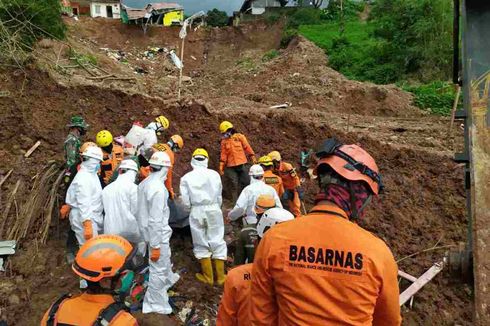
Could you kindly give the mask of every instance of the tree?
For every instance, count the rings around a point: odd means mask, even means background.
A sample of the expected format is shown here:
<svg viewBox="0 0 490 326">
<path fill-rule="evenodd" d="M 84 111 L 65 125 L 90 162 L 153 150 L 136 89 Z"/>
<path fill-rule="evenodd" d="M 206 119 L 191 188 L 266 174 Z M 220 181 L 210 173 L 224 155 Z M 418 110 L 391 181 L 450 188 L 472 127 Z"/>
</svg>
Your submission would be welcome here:
<svg viewBox="0 0 490 326">
<path fill-rule="evenodd" d="M 228 21 L 229 19 L 226 13 L 226 12 L 219 10 L 215 8 L 207 12 L 207 16 L 206 20 L 208 25 L 215 27 L 221 27 L 226 26 L 228 25 Z"/>
</svg>

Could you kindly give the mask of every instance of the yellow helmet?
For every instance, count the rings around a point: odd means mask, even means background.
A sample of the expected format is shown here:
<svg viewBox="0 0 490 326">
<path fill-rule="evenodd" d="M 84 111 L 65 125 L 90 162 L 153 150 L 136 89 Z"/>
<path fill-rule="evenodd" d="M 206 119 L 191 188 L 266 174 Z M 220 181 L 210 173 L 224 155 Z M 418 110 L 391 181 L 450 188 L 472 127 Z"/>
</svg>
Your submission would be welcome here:
<svg viewBox="0 0 490 326">
<path fill-rule="evenodd" d="M 105 147 L 109 145 L 113 142 L 113 137 L 111 133 L 107 130 L 101 130 L 103 131 L 99 131 L 96 136 L 96 142 L 99 147 Z"/>
<path fill-rule="evenodd" d="M 258 162 L 260 165 L 267 166 L 272 166 L 273 164 L 272 160 L 270 156 L 266 155 L 259 158 Z"/>
<path fill-rule="evenodd" d="M 208 152 L 204 149 L 202 148 L 198 148 L 193 152 L 192 157 L 201 156 L 202 156 L 209 159 L 209 157 Z"/>
<path fill-rule="evenodd" d="M 179 135 L 174 135 L 170 138 L 174 145 L 177 145 L 180 150 L 184 147 L 184 143 L 183 138 Z"/>
<path fill-rule="evenodd" d="M 92 147 L 93 146 L 97 147 L 97 144 L 93 142 L 88 141 L 90 142 L 86 142 L 82 144 L 79 150 L 79 154 L 82 155 L 88 147 Z"/>
<path fill-rule="evenodd" d="M 164 116 L 162 115 L 158 117 L 154 120 L 161 126 L 162 129 L 168 129 L 169 125 L 169 120 Z"/>
<path fill-rule="evenodd" d="M 265 212 L 267 210 L 276 207 L 276 204 L 274 198 L 270 195 L 266 194 L 262 194 L 257 197 L 255 205 L 254 210 L 256 214 L 261 214 Z"/>
<path fill-rule="evenodd" d="M 281 159 L 281 154 L 277 151 L 273 151 L 268 154 L 268 156 L 274 161 L 281 161 L 282 157 Z"/>
<path fill-rule="evenodd" d="M 227 121 L 223 121 L 223 123 L 222 121 L 219 127 L 220 132 L 223 133 L 227 132 L 229 129 L 233 128 L 233 124 L 231 122 Z"/>
</svg>

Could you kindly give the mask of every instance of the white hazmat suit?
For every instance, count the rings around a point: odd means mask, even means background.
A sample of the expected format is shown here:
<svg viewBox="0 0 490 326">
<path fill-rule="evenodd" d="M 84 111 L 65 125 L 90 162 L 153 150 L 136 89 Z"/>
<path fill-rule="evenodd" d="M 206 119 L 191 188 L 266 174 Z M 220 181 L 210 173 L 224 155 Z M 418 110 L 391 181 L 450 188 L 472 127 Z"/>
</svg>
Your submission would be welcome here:
<svg viewBox="0 0 490 326">
<path fill-rule="evenodd" d="M 97 172 L 100 166 L 100 161 L 93 158 L 89 158 L 82 162 L 80 168 L 68 189 L 66 197 L 66 202 L 71 208 L 69 217 L 72 230 L 74 231 L 77 239 L 80 246 L 85 243 L 83 222 L 91 219 L 94 238 L 103 228 L 103 218 L 102 187 Z"/>
<path fill-rule="evenodd" d="M 190 210 L 189 221 L 192 237 L 194 249 L 193 250 L 195 257 L 200 260 L 206 258 L 225 260 L 227 259 L 227 248 L 224 238 L 224 226 L 223 217 L 221 209 L 222 201 L 222 187 L 220 175 L 215 171 L 208 168 L 208 158 L 200 161 L 192 157 L 191 164 L 193 170 L 182 177 L 180 183 L 180 191 L 183 205 Z"/>
<path fill-rule="evenodd" d="M 169 217 L 169 210 L 167 202 L 169 196 L 164 184 L 169 169 L 164 167 L 161 170 L 153 172 L 144 180 L 138 185 L 138 210 L 137 214 L 139 227 L 143 237 L 149 248 L 160 248 L 160 254 L 159 259 L 155 262 L 149 260 L 149 278 L 148 287 L 144 299 L 142 313 L 149 313 L 153 312 L 163 314 L 169 314 L 173 312 L 168 300 L 167 290 L 179 280 L 179 275 L 172 272 L 170 242 L 172 231 L 168 223 Z"/>
<path fill-rule="evenodd" d="M 276 203 L 276 207 L 283 207 L 277 193 L 275 189 L 264 182 L 263 179 L 259 180 L 252 177 L 250 180 L 250 184 L 243 189 L 238 199 L 234 208 L 229 212 L 228 217 L 234 221 L 245 214 L 244 220 L 244 224 L 256 224 L 257 222 L 256 214 L 254 210 L 257 198 L 261 195 L 269 195 L 273 197 Z"/>
<path fill-rule="evenodd" d="M 135 182 L 137 172 L 132 170 L 128 170 L 124 173 L 119 175 L 116 180 L 105 187 L 102 192 L 102 199 L 104 207 L 105 216 L 104 221 L 104 233 L 109 234 L 120 235 L 133 244 L 137 244 L 142 241 L 136 216 L 137 210 L 137 202 L 138 188 Z"/>
</svg>

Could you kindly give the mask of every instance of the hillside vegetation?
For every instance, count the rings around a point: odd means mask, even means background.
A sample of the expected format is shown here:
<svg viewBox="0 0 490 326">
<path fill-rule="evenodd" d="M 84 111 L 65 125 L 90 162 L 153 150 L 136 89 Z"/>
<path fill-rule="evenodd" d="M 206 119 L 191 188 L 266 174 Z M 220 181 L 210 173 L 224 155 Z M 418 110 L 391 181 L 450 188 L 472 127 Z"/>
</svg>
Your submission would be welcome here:
<svg viewBox="0 0 490 326">
<path fill-rule="evenodd" d="M 452 19 L 453 9 L 451 0 L 379 0 L 368 7 L 363 3 L 344 1 L 343 13 L 340 9 L 340 1 L 331 1 L 329 7 L 323 10 L 309 9 L 300 9 L 288 15 L 286 37 L 299 33 L 307 38 L 326 51 L 329 58 L 329 65 L 351 79 L 382 84 L 396 83 L 402 88 L 415 94 L 415 104 L 424 110 L 443 115 L 449 115 L 455 93 L 454 88 L 449 81 L 452 67 Z"/>
</svg>

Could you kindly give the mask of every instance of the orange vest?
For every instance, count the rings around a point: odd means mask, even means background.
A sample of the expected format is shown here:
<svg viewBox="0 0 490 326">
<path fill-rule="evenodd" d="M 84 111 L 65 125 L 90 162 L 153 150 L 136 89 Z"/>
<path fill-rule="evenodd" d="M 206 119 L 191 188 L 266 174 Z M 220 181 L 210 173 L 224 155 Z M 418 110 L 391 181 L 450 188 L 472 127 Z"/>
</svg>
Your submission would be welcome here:
<svg viewBox="0 0 490 326">
<path fill-rule="evenodd" d="M 112 295 L 102 294 L 98 294 L 96 295 L 84 293 L 82 294 L 65 300 L 61 302 L 55 316 L 55 321 L 54 325 L 61 324 L 83 326 L 92 326 L 102 310 L 114 302 Z M 137 326 L 138 322 L 132 315 L 125 311 L 120 311 L 114 318 L 109 325 L 114 326 Z M 45 314 L 41 322 L 41 326 L 47 325 L 47 321 L 49 317 L 50 308 Z"/>
<path fill-rule="evenodd" d="M 252 269 L 253 264 L 244 264 L 246 265 L 241 265 L 229 271 L 225 282 L 223 294 L 219 308 L 217 317 L 216 326 L 246 326 L 251 325 L 250 316 L 250 292 Z"/>
<path fill-rule="evenodd" d="M 298 175 L 297 174 L 295 169 L 291 164 L 284 162 L 281 161 L 280 166 L 278 170 L 274 172 L 281 177 L 283 184 L 284 188 L 287 190 L 294 190 L 295 188 L 300 186 L 300 180 Z"/>
<path fill-rule="evenodd" d="M 253 266 L 253 275 L 251 291 L 251 318 L 254 325 L 401 325 L 399 301 L 399 290 L 397 276 L 397 265 L 390 250 L 384 242 L 356 224 L 349 221 L 344 211 L 332 204 L 316 205 L 309 214 L 274 226 L 263 237 L 256 251 Z"/>
<path fill-rule="evenodd" d="M 119 145 L 114 144 L 112 149 L 112 153 L 110 155 L 104 152 L 104 159 L 101 163 L 101 170 L 103 181 L 107 185 L 112 176 L 115 169 L 117 168 L 124 158 L 124 152 L 123 148 Z"/>
<path fill-rule="evenodd" d="M 283 196 L 284 190 L 283 183 L 281 178 L 275 174 L 270 170 L 268 170 L 264 172 L 264 180 L 267 185 L 269 185 L 275 189 L 279 197 Z"/>
<path fill-rule="evenodd" d="M 239 133 L 234 133 L 231 137 L 227 138 L 221 140 L 221 148 L 220 161 L 224 163 L 226 167 L 232 167 L 244 164 L 248 162 L 247 156 L 251 156 L 255 155 L 253 150 L 249 144 L 247 139 L 244 135 Z"/>
</svg>

